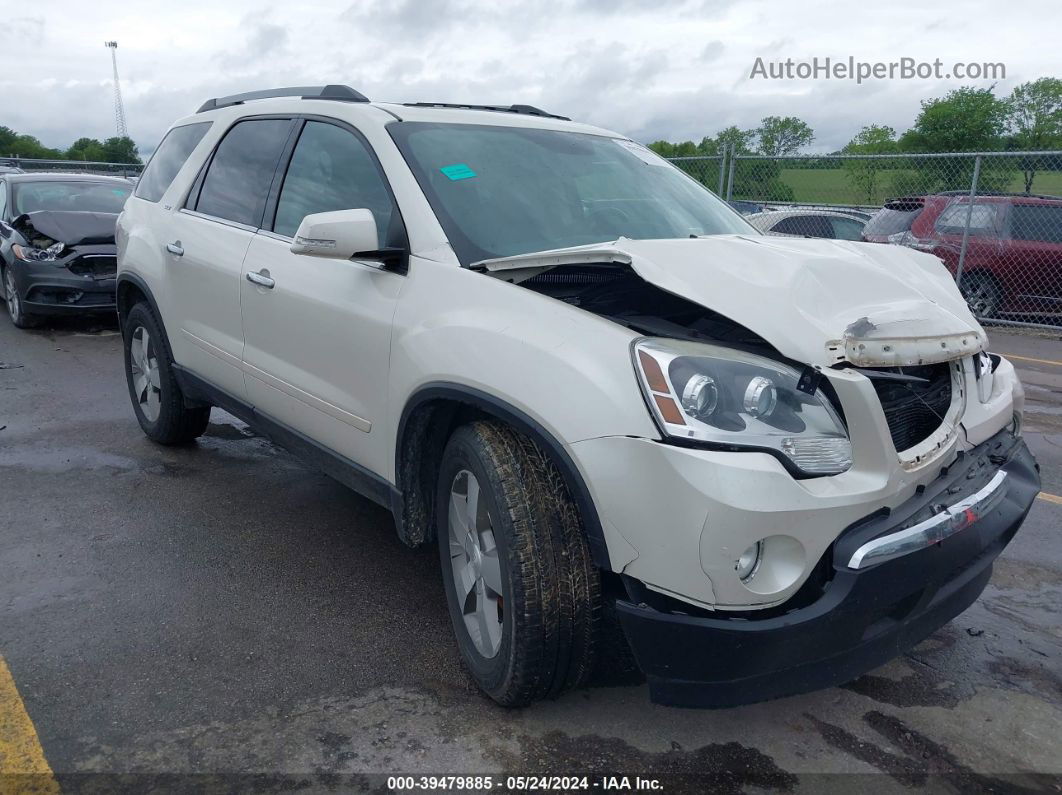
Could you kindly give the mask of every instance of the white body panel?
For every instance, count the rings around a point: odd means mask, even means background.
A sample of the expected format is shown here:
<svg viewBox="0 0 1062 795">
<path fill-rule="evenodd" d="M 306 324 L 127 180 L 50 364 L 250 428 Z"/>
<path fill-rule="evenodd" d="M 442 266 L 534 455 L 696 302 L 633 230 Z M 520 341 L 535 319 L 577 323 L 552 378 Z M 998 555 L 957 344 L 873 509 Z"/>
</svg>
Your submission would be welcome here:
<svg viewBox="0 0 1062 795">
<path fill-rule="evenodd" d="M 378 473 L 387 470 L 386 441 L 375 425 L 386 425 L 388 361 L 392 318 L 405 277 L 376 269 L 364 263 L 292 254 L 288 240 L 261 233 L 254 235 L 245 262 L 245 271 L 267 272 L 276 284 L 270 290 L 241 278 L 241 300 L 245 341 L 244 362 L 249 402 L 268 415 L 324 444 L 347 458 Z"/>
<path fill-rule="evenodd" d="M 612 136 L 609 132 L 554 119 L 499 113 L 276 98 L 204 113 L 177 122 L 215 121 L 158 204 L 130 198 L 119 225 L 119 271 L 140 277 L 156 297 L 178 364 L 395 485 L 395 448 L 404 407 L 417 390 L 440 381 L 479 390 L 529 416 L 565 447 L 587 485 L 602 523 L 612 567 L 690 603 L 725 609 L 766 607 L 783 601 L 799 588 L 816 560 L 844 527 L 884 506 L 896 506 L 937 475 L 963 446 L 972 446 L 1004 428 L 1022 405 L 1021 388 L 1008 362 L 998 366 L 989 401 L 978 400 L 969 358 L 987 339 L 937 259 L 902 247 L 749 235 L 669 240 L 629 240 L 486 262 L 495 275 L 461 267 L 437 219 L 385 127 L 396 118 L 557 129 Z M 645 281 L 709 308 L 750 329 L 791 360 L 823 369 L 846 411 L 853 451 L 853 467 L 840 475 L 796 481 L 771 455 L 753 452 L 722 452 L 665 445 L 642 397 L 631 359 L 633 330 L 513 283 L 559 261 L 579 261 L 628 263 Z M 406 228 L 410 253 L 408 273 L 383 272 L 360 263 L 291 254 L 286 240 L 196 217 L 179 210 L 204 160 L 228 126 L 243 116 L 262 114 L 323 114 L 354 125 L 372 146 L 388 178 Z M 853 369 L 829 369 L 844 360 L 868 367 L 963 359 L 965 390 L 962 425 L 934 441 L 937 449 L 916 459 L 897 455 L 871 381 Z M 790 537 L 794 570 L 743 585 L 733 573 L 734 556 L 765 535 Z M 270 290 L 247 282 L 245 273 L 266 269 L 277 284 Z M 183 262 L 167 255 L 164 246 L 179 237 L 186 252 Z"/>
</svg>

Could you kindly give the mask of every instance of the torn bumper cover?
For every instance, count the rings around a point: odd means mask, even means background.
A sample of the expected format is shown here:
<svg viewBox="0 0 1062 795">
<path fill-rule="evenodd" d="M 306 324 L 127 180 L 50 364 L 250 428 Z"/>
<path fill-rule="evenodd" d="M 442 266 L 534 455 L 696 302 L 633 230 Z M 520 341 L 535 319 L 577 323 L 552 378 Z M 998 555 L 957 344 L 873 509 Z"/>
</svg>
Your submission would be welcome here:
<svg viewBox="0 0 1062 795">
<path fill-rule="evenodd" d="M 668 612 L 621 599 L 616 611 L 640 667 L 648 677 L 652 701 L 666 705 L 696 707 L 730 707 L 809 691 L 846 682 L 904 652 L 966 609 L 980 594 L 991 576 L 992 564 L 1022 523 L 1041 485 L 1036 464 L 1023 441 L 1005 430 L 963 455 L 922 492 L 891 512 L 880 511 L 846 529 L 827 554 L 832 575 L 812 603 L 781 614 L 775 609 L 769 616 L 717 617 L 707 613 Z M 949 515 L 966 517 L 953 531 L 926 545 L 910 546 L 903 554 L 883 556 L 878 563 L 863 560 L 872 543 L 927 524 L 945 506 L 981 506 L 977 515 L 951 510 Z"/>
</svg>

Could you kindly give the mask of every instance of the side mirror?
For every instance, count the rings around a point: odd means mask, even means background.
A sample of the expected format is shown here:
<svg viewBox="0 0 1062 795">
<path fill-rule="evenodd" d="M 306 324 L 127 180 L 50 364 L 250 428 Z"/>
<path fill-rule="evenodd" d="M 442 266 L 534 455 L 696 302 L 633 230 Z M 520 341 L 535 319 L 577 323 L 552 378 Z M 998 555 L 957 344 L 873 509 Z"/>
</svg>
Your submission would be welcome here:
<svg viewBox="0 0 1062 795">
<path fill-rule="evenodd" d="M 358 253 L 378 251 L 379 247 L 377 227 L 372 211 L 368 209 L 348 209 L 336 211 L 311 214 L 304 217 L 290 246 L 291 253 L 330 258 L 349 259 Z"/>
</svg>

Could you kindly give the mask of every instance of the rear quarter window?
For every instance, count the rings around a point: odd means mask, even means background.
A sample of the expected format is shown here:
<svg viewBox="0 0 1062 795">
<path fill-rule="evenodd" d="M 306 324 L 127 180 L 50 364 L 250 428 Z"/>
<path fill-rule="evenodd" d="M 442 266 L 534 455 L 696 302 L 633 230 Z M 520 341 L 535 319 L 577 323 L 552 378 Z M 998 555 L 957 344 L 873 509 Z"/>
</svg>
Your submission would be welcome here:
<svg viewBox="0 0 1062 795">
<path fill-rule="evenodd" d="M 136 187 L 135 196 L 153 202 L 159 201 L 195 147 L 207 132 L 213 122 L 201 122 L 171 129 L 160 144 L 144 171 Z"/>
<path fill-rule="evenodd" d="M 1054 243 L 1062 243 L 1062 204 L 1056 205 L 1028 205 L 1016 204 L 1011 207 L 1011 237 L 1015 240 L 1036 241 Z"/>
<path fill-rule="evenodd" d="M 906 209 L 893 209 L 886 207 L 876 212 L 867 223 L 863 231 L 864 236 L 886 236 L 910 230 L 914 221 L 922 213 L 923 207 L 920 205 L 914 208 Z"/>
</svg>

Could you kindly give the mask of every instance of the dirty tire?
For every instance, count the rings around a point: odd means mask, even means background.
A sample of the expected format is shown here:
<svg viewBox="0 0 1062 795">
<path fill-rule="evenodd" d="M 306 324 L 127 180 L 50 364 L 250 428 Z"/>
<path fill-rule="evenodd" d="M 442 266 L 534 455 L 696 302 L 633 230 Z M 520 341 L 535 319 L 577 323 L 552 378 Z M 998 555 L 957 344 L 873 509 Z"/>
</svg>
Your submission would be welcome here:
<svg viewBox="0 0 1062 795">
<path fill-rule="evenodd" d="M 576 508 L 555 465 L 534 443 L 501 423 L 477 420 L 456 430 L 445 447 L 439 473 L 435 513 L 443 578 L 453 625 L 463 663 L 481 689 L 502 706 L 520 706 L 557 695 L 586 682 L 594 667 L 601 608 L 600 578 L 589 551 Z M 451 490 L 460 472 L 469 471 L 477 478 L 497 546 L 503 590 L 501 646 L 490 658 L 479 651 L 465 624 L 454 581 L 448 525 Z"/>
<path fill-rule="evenodd" d="M 171 353 L 159 322 L 147 302 L 140 302 L 133 306 L 122 323 L 124 362 L 128 390 L 135 414 L 145 434 L 155 442 L 166 445 L 173 445 L 187 443 L 201 436 L 206 430 L 210 415 L 210 406 L 188 407 L 174 375 Z M 157 368 L 158 392 L 157 415 L 154 419 L 147 417 L 136 392 L 132 362 L 132 349 L 133 339 L 139 328 L 145 330 L 153 343 Z"/>
<path fill-rule="evenodd" d="M 18 295 L 17 289 L 14 284 L 14 279 L 9 267 L 3 269 L 3 286 L 5 301 L 9 316 L 14 326 L 21 329 L 35 328 L 39 322 L 38 318 L 25 312 L 23 303 Z"/>
</svg>

